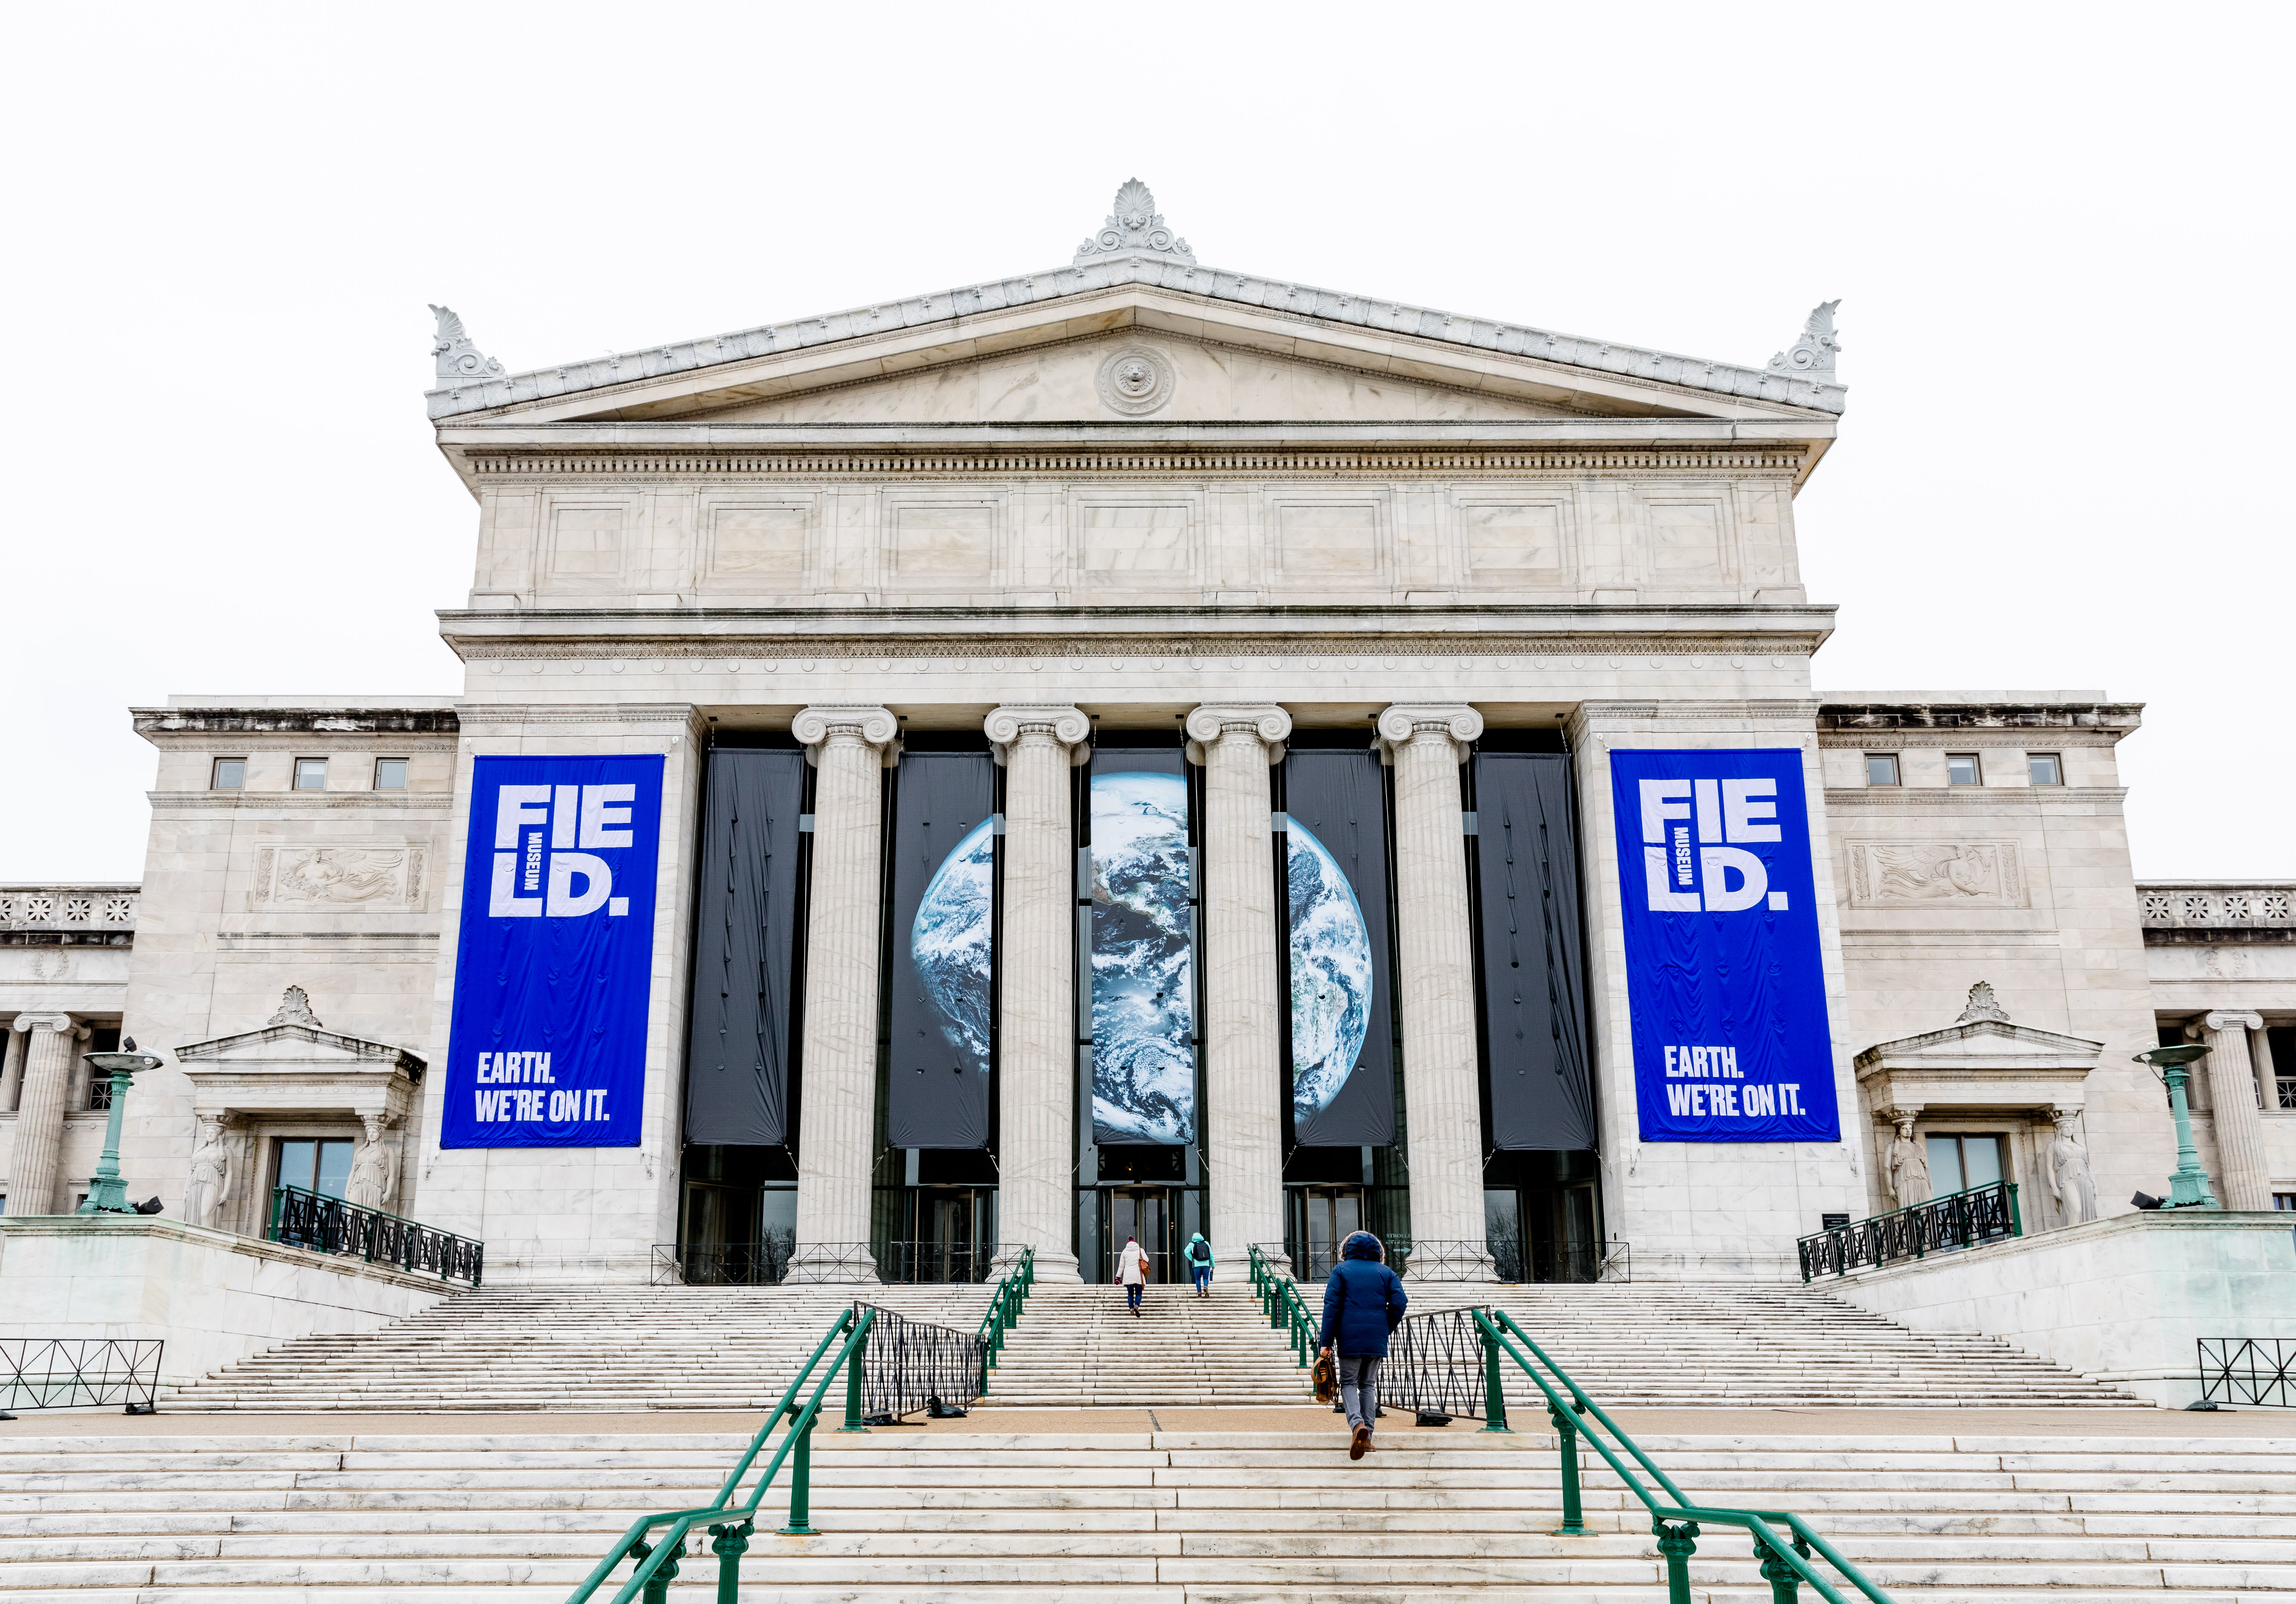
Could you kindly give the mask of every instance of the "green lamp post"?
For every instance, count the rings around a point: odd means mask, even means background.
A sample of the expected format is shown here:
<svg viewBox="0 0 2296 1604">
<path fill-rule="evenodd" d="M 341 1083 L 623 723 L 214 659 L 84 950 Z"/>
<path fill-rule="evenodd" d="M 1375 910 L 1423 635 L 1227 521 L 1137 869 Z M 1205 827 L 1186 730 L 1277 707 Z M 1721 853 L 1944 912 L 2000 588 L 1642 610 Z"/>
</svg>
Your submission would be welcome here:
<svg viewBox="0 0 2296 1604">
<path fill-rule="evenodd" d="M 121 1041 L 121 1051 L 82 1055 L 94 1070 L 109 1073 L 111 1093 L 106 1139 L 87 1198 L 78 1212 L 83 1214 L 109 1213 L 127 1213 L 141 1212 L 127 1202 L 124 1180 L 119 1172 L 119 1150 L 124 1108 L 134 1073 L 159 1066 L 163 1061 L 157 1056 L 137 1051 L 132 1037 Z"/>
<path fill-rule="evenodd" d="M 2177 1141 L 2177 1166 L 2170 1180 L 2170 1193 L 2163 1206 L 2170 1208 L 2218 1208 L 2206 1172 L 2200 1162 L 2192 1132 L 2185 1090 L 2191 1065 L 2210 1051 L 2207 1046 L 2196 1043 L 2158 1048 L 2134 1056 L 2136 1060 L 2153 1069 L 2167 1089 Z"/>
</svg>

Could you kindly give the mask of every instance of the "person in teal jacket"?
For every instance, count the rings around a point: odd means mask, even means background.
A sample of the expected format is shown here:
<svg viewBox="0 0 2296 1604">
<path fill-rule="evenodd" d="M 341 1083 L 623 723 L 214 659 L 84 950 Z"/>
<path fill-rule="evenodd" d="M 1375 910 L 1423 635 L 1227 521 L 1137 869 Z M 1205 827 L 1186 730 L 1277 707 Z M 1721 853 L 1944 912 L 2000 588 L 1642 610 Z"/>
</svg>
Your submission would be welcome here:
<svg viewBox="0 0 2296 1604">
<path fill-rule="evenodd" d="M 1193 1234 L 1184 1254 L 1198 1297 L 1207 1297 L 1216 1263 L 1213 1250 L 1201 1232 Z"/>
</svg>

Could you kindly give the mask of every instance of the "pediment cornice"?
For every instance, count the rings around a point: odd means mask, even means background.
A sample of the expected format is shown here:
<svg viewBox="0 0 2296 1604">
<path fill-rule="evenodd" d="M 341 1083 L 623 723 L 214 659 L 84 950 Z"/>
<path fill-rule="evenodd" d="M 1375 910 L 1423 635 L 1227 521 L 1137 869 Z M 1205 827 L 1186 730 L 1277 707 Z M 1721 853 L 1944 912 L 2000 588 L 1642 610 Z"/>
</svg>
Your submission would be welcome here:
<svg viewBox="0 0 2296 1604">
<path fill-rule="evenodd" d="M 1837 416 L 1847 404 L 1844 386 L 1807 373 L 1702 359 L 1242 273 L 1128 255 L 726 333 L 443 387 L 427 396 L 433 420 L 490 415 L 553 421 L 696 411 L 1127 327 L 1203 336 L 1312 360 L 1497 392 L 1589 411 L 1751 416 Z"/>
</svg>

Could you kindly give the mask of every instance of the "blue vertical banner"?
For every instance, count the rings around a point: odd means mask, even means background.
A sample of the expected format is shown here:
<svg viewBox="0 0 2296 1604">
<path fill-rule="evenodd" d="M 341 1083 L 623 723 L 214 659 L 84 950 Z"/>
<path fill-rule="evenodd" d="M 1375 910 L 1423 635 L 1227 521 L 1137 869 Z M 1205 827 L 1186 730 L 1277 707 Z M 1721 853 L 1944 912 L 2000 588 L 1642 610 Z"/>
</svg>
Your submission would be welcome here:
<svg viewBox="0 0 2296 1604">
<path fill-rule="evenodd" d="M 1639 1132 L 1644 1142 L 1834 1142 L 1841 1139 L 1800 749 L 1612 751 L 1611 760 Z"/>
<path fill-rule="evenodd" d="M 474 765 L 441 1140 L 445 1148 L 627 1147 L 640 1142 L 664 769 L 661 755 L 477 757 Z"/>
</svg>

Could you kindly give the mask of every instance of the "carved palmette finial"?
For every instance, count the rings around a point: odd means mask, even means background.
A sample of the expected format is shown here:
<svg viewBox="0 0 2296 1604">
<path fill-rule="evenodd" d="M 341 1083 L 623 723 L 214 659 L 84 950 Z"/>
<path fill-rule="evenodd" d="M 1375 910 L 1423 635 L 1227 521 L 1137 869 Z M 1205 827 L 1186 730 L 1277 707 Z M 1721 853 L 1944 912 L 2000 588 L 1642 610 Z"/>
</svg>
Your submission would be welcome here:
<svg viewBox="0 0 2296 1604">
<path fill-rule="evenodd" d="M 299 985 L 291 985 L 285 989 L 280 1008 L 266 1022 L 266 1025 L 297 1024 L 315 1028 L 324 1028 L 310 1010 L 307 991 Z"/>
<path fill-rule="evenodd" d="M 1836 377 L 1835 358 L 1841 347 L 1834 330 L 1833 313 L 1840 304 L 1839 299 L 1820 304 L 1810 312 L 1802 335 L 1792 347 L 1773 356 L 1767 366 L 1775 372 L 1831 381 Z"/>
<path fill-rule="evenodd" d="M 1972 985 L 1965 1008 L 1956 1023 L 1994 1022 L 2009 1023 L 2009 1016 L 1996 997 L 1989 983 L 1980 981 Z"/>
<path fill-rule="evenodd" d="M 1148 187 L 1136 177 L 1129 179 L 1118 190 L 1111 211 L 1098 232 L 1086 239 L 1078 248 L 1073 261 L 1079 266 L 1094 259 L 1124 254 L 1145 254 L 1193 266 L 1195 259 L 1187 243 L 1177 235 L 1156 212 L 1153 197 Z"/>
<path fill-rule="evenodd" d="M 442 385 L 479 382 L 505 376 L 504 365 L 478 350 L 459 317 L 450 308 L 433 304 L 430 308 L 438 321 L 432 352 L 436 362 L 436 377 Z"/>
</svg>

